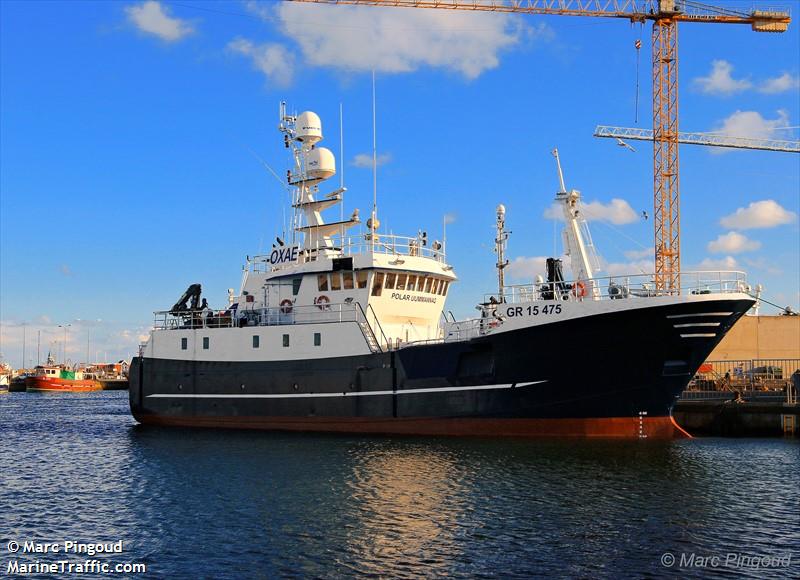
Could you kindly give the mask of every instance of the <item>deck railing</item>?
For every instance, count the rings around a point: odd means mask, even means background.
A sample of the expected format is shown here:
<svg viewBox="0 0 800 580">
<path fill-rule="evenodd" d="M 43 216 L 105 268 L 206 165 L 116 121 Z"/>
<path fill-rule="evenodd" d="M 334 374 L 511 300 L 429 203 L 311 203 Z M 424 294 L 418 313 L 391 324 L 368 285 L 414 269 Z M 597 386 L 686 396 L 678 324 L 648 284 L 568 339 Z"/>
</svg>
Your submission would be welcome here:
<svg viewBox="0 0 800 580">
<path fill-rule="evenodd" d="M 388 347 L 389 342 L 372 307 L 368 305 L 366 310 L 357 302 L 318 305 L 292 305 L 242 310 L 216 311 L 212 310 L 179 312 L 159 311 L 154 313 L 154 330 L 191 329 L 208 329 L 329 323 L 353 322 L 367 325 L 367 331 L 382 350 Z"/>
<path fill-rule="evenodd" d="M 484 302 L 528 302 L 542 300 L 575 301 L 623 299 L 682 294 L 710 294 L 744 292 L 750 291 L 744 271 L 705 271 L 689 272 L 683 271 L 681 275 L 680 290 L 656 290 L 655 274 L 643 274 L 624 276 L 611 276 L 580 280 L 557 282 L 548 282 L 506 286 L 502 298 L 495 294 L 486 294 Z"/>
<path fill-rule="evenodd" d="M 421 236 L 414 237 L 402 236 L 391 234 L 368 233 L 354 236 L 335 236 L 331 238 L 330 245 L 318 244 L 314 247 L 301 249 L 298 253 L 298 264 L 316 260 L 321 255 L 327 255 L 331 257 L 346 257 L 369 253 L 395 255 L 399 258 L 404 256 L 429 258 L 444 263 L 446 258 L 443 246 L 437 241 L 429 242 Z M 270 256 L 267 254 L 250 257 L 248 261 L 254 271 L 261 272 L 266 272 L 285 267 L 285 263 L 274 267 L 269 261 Z"/>
</svg>

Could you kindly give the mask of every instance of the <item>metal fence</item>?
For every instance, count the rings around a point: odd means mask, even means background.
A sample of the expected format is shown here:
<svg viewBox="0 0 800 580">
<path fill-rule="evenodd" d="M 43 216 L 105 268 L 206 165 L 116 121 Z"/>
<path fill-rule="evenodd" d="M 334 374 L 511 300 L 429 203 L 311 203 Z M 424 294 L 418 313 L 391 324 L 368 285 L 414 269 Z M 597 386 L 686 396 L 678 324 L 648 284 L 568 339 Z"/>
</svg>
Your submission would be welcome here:
<svg viewBox="0 0 800 580">
<path fill-rule="evenodd" d="M 800 359 L 749 359 L 740 360 L 708 361 L 702 364 L 681 396 L 681 400 L 732 400 L 740 397 L 749 401 L 795 401 L 800 381 Z"/>
</svg>

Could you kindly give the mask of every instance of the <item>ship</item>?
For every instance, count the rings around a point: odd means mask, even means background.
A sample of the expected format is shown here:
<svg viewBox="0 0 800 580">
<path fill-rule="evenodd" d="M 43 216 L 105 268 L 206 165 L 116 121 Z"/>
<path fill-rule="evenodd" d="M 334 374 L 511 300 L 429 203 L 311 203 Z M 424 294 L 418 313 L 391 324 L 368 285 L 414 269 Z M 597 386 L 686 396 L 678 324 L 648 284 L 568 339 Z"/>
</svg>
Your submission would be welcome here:
<svg viewBox="0 0 800 580">
<path fill-rule="evenodd" d="M 102 390 L 103 387 L 94 373 L 85 372 L 81 370 L 72 370 L 64 365 L 57 365 L 49 353 L 46 365 L 37 365 L 33 373 L 25 378 L 26 391 L 39 392 L 86 392 Z"/>
<path fill-rule="evenodd" d="M 311 111 L 291 115 L 281 102 L 278 127 L 294 161 L 285 178 L 292 192 L 292 228 L 277 238 L 270 252 L 246 258 L 240 290 L 229 289 L 225 308 L 210 309 L 199 284 L 191 284 L 171 309 L 155 312 L 154 326 L 130 366 L 130 409 L 137 422 L 147 425 L 377 434 L 663 438 L 690 436 L 672 418 L 671 411 L 678 395 L 725 333 L 754 304 L 743 272 L 682 272 L 675 288 L 660 288 L 653 275 L 601 276 L 578 191 L 566 188 L 560 158 L 554 149 L 559 186 L 555 198 L 564 216 L 563 258 L 548 258 L 546 274 L 526 284 L 505 284 L 507 244 L 506 209 L 500 204 L 496 213 L 497 288 L 476 298 L 477 315 L 458 320 L 444 306 L 457 274 L 446 258 L 446 244 L 421 231 L 410 237 L 381 230 L 374 197 L 369 219 L 363 225 L 357 209 L 348 219 L 325 221 L 323 212 L 341 203 L 345 189 L 325 185 L 336 173 L 335 154 L 322 146 L 322 120 Z"/>
</svg>

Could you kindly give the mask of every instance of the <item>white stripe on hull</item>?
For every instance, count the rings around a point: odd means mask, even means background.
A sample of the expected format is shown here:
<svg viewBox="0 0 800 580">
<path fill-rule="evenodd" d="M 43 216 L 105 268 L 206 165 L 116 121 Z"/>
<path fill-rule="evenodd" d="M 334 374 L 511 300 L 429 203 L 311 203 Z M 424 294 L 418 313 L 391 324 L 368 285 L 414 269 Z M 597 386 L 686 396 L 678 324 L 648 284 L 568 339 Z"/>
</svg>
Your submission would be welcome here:
<svg viewBox="0 0 800 580">
<path fill-rule="evenodd" d="M 701 312 L 699 313 L 682 314 L 672 315 L 667 315 L 666 318 L 669 319 L 690 318 L 707 316 L 720 317 L 725 317 L 729 316 L 733 314 L 733 312 Z"/>
<path fill-rule="evenodd" d="M 300 398 L 320 398 L 343 397 L 388 395 L 401 395 L 430 393 L 488 390 L 519 388 L 546 382 L 545 380 L 519 383 L 435 388 L 403 389 L 395 391 L 391 390 L 352 392 L 320 393 L 292 393 L 270 394 L 156 394 L 148 395 L 147 398 L 184 398 L 201 399 L 210 398 L 233 399 L 277 399 Z"/>
</svg>

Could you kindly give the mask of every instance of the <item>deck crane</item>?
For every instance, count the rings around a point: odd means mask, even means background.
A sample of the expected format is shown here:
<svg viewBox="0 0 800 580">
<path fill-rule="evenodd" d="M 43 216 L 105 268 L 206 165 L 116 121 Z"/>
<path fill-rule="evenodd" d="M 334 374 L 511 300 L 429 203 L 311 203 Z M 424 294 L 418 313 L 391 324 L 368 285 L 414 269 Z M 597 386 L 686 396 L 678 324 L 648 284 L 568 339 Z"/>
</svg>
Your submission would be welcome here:
<svg viewBox="0 0 800 580">
<path fill-rule="evenodd" d="M 764 10 L 742 10 L 709 5 L 692 0 L 288 0 L 311 3 L 380 6 L 497 12 L 507 13 L 618 18 L 640 23 L 652 21 L 653 152 L 654 182 L 655 285 L 658 292 L 680 294 L 680 239 L 678 127 L 678 54 L 677 35 L 679 22 L 749 24 L 755 32 L 785 32 L 791 20 L 788 11 Z"/>
</svg>

